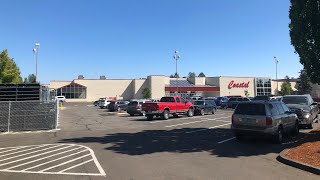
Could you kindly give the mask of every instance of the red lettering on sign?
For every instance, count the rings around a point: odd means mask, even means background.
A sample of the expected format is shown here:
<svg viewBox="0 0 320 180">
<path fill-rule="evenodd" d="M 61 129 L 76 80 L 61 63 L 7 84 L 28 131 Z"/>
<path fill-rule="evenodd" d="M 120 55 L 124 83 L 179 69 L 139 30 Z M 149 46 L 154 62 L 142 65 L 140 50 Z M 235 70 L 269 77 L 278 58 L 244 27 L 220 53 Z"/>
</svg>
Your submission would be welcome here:
<svg viewBox="0 0 320 180">
<path fill-rule="evenodd" d="M 231 80 L 228 86 L 228 89 L 237 88 L 248 88 L 249 86 L 249 82 L 250 84 L 249 80 L 246 84 L 246 82 L 239 83 L 235 83 L 233 79 L 232 82 Z"/>
</svg>

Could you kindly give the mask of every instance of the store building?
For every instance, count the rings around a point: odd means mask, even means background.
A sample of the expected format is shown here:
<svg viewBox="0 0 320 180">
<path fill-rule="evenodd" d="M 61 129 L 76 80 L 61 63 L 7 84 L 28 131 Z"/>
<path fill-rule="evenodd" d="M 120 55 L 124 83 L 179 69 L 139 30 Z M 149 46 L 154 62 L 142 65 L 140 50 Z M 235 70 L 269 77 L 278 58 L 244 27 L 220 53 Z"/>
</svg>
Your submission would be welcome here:
<svg viewBox="0 0 320 180">
<path fill-rule="evenodd" d="M 230 77 L 226 76 L 210 77 L 178 78 L 178 79 L 160 75 L 151 75 L 146 78 L 136 79 L 109 79 L 105 78 L 95 79 L 88 79 L 80 78 L 69 81 L 51 81 L 49 85 L 52 95 L 64 95 L 69 102 L 75 101 L 78 102 L 91 102 L 103 97 L 114 97 L 117 99 L 121 99 L 126 100 L 143 98 L 142 94 L 143 88 L 149 88 L 151 91 L 152 99 L 158 99 L 163 96 L 179 94 L 184 97 L 199 96 L 207 97 L 226 96 L 235 96 L 233 95 L 243 96 L 247 95 L 252 97 L 259 95 L 270 95 L 277 94 L 277 85 L 278 83 L 279 91 L 283 81 L 279 80 L 278 82 L 266 77 Z M 292 86 L 296 91 L 296 81 L 292 82 Z"/>
</svg>

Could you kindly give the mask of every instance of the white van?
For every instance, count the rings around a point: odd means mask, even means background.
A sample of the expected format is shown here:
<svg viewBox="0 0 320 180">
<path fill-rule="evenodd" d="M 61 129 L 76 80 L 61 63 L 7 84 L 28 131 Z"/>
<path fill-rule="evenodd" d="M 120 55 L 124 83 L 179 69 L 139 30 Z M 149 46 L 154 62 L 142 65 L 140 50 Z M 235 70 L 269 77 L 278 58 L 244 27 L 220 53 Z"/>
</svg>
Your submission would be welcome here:
<svg viewBox="0 0 320 180">
<path fill-rule="evenodd" d="M 56 96 L 55 98 L 55 102 L 59 101 L 60 102 L 65 102 L 66 100 L 65 96 Z"/>
</svg>

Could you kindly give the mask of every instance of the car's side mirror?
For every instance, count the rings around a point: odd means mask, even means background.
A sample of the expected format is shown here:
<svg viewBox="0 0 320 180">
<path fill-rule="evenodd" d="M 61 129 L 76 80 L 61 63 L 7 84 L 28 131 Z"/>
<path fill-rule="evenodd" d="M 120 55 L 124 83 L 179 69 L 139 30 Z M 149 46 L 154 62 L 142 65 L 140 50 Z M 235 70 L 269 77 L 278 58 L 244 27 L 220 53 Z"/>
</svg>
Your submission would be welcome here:
<svg viewBox="0 0 320 180">
<path fill-rule="evenodd" d="M 310 105 L 318 105 L 318 103 L 316 102 L 314 102 Z"/>
</svg>

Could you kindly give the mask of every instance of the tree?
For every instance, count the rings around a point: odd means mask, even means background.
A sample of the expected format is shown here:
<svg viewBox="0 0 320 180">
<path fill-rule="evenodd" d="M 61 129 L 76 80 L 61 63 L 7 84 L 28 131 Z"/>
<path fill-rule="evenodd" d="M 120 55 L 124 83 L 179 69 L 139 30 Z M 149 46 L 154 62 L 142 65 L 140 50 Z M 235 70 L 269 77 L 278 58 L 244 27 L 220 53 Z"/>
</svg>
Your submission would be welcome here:
<svg viewBox="0 0 320 180">
<path fill-rule="evenodd" d="M 290 95 L 293 91 L 291 86 L 290 79 L 287 75 L 285 78 L 286 79 L 285 82 L 282 83 L 281 87 L 281 91 L 279 91 L 279 94 L 282 95 Z"/>
<path fill-rule="evenodd" d="M 180 77 L 179 74 L 175 73 L 174 75 L 172 74 L 171 73 L 170 78 L 179 78 Z"/>
<path fill-rule="evenodd" d="M 291 4 L 290 8 L 289 15 L 291 21 L 289 26 L 290 30 L 291 43 L 294 47 L 296 52 L 300 57 L 300 63 L 303 65 L 306 72 L 310 79 L 314 83 L 320 83 L 320 75 L 319 71 L 320 67 L 320 14 L 319 3 L 320 5 L 320 0 L 291 0 Z"/>
<path fill-rule="evenodd" d="M 245 89 L 244 92 L 245 96 L 247 97 L 251 96 L 250 95 L 247 89 Z"/>
<path fill-rule="evenodd" d="M 206 77 L 204 73 L 202 72 L 200 73 L 199 73 L 198 77 Z"/>
<path fill-rule="evenodd" d="M 36 76 L 33 74 L 31 74 L 28 76 L 29 77 L 24 79 L 24 83 L 36 83 Z"/>
<path fill-rule="evenodd" d="M 299 79 L 297 83 L 298 83 L 298 87 L 297 87 L 299 94 L 310 94 L 310 93 L 312 89 L 312 88 L 310 84 L 310 79 L 307 75 L 306 71 L 305 70 L 301 70 L 300 73 Z"/>
<path fill-rule="evenodd" d="M 9 57 L 8 55 L 8 51 L 7 50 L 3 50 L 0 54 L 0 83 L 20 83 L 22 82 L 22 78 L 20 74 L 20 71 L 18 67 L 14 61 L 14 59 Z"/>
<path fill-rule="evenodd" d="M 147 99 L 151 98 L 151 90 L 149 88 L 145 88 L 142 90 L 142 94 L 143 98 Z"/>
<path fill-rule="evenodd" d="M 196 77 L 196 76 L 195 72 L 189 72 L 188 74 L 188 78 L 192 78 Z"/>
</svg>

